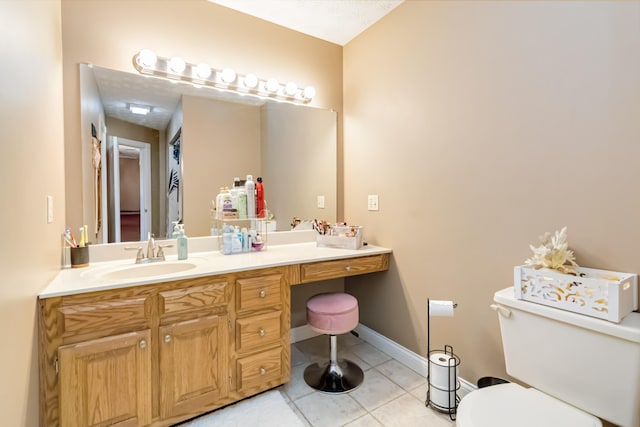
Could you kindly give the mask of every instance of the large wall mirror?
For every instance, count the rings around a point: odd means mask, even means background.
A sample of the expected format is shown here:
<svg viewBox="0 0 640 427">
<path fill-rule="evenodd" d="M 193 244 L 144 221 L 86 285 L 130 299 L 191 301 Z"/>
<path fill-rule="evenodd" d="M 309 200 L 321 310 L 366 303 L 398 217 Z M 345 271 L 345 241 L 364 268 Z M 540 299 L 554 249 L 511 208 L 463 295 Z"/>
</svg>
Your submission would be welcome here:
<svg viewBox="0 0 640 427">
<path fill-rule="evenodd" d="M 336 220 L 337 128 L 335 112 L 241 95 L 82 64 L 80 68 L 81 118 L 83 168 L 83 217 L 90 230 L 90 241 L 97 243 L 144 240 L 148 231 L 160 238 L 166 237 L 172 217 L 181 219 L 189 236 L 211 235 L 212 203 L 222 186 L 232 186 L 234 177 L 245 178 L 248 174 L 263 178 L 267 206 L 274 218 L 275 231 L 290 230 L 292 218 Z M 148 114 L 136 114 L 135 107 L 150 107 Z"/>
</svg>

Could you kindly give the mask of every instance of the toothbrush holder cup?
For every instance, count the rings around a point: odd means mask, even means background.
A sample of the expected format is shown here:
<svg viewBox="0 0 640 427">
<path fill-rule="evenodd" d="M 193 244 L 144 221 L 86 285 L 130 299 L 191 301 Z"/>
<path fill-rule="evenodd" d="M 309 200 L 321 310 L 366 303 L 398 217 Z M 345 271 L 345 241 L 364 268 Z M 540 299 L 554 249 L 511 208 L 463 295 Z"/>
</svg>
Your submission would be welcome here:
<svg viewBox="0 0 640 427">
<path fill-rule="evenodd" d="M 74 247 L 70 248 L 71 268 L 81 268 L 89 266 L 89 246 L 84 246 L 82 247 Z"/>
</svg>

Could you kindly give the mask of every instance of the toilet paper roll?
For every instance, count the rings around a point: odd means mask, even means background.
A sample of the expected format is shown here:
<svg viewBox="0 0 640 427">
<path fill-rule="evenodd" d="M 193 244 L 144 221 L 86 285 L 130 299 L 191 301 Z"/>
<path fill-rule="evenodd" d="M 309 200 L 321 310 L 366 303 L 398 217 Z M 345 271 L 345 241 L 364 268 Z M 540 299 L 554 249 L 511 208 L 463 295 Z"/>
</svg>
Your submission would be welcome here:
<svg viewBox="0 0 640 427">
<path fill-rule="evenodd" d="M 433 300 L 429 300 L 428 304 L 429 312 L 429 316 L 443 316 L 452 317 L 454 313 L 454 308 L 455 304 L 451 301 Z"/>
<path fill-rule="evenodd" d="M 434 352 L 429 356 L 430 370 L 430 384 L 440 389 L 449 390 L 455 390 L 457 387 L 457 360 L 453 355 L 439 352 Z"/>
<path fill-rule="evenodd" d="M 455 407 L 456 391 L 458 387 L 457 367 L 458 361 L 453 355 L 444 353 L 434 352 L 429 357 L 430 370 L 429 374 L 430 394 L 429 399 L 435 405 L 447 409 L 451 409 Z"/>
</svg>

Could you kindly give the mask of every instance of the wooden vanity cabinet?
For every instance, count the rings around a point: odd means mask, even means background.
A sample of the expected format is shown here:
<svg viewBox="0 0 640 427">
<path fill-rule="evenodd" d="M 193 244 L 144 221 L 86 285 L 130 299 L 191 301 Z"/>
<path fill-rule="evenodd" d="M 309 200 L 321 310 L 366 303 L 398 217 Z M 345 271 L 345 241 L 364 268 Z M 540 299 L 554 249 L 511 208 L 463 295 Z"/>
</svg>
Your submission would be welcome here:
<svg viewBox="0 0 640 427">
<path fill-rule="evenodd" d="M 289 287 L 290 267 L 278 267 L 239 273 L 218 275 L 97 292 L 49 298 L 39 300 L 41 390 L 41 426 L 169 426 L 284 383 L 289 379 Z"/>
<path fill-rule="evenodd" d="M 289 271 L 285 268 L 242 273 L 236 280 L 235 364 L 235 380 L 237 392 L 244 396 L 251 395 L 289 381 L 290 371 L 290 290 Z"/>
</svg>

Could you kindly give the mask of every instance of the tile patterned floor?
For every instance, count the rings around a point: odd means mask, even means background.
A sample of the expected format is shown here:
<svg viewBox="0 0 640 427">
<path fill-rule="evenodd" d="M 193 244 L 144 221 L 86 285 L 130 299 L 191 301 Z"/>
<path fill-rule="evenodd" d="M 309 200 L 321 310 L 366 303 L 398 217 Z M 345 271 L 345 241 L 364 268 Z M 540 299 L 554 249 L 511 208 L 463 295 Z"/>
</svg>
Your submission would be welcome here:
<svg viewBox="0 0 640 427">
<path fill-rule="evenodd" d="M 278 388 L 299 418 L 309 427 L 379 427 L 455 427 L 455 422 L 451 421 L 448 415 L 440 413 L 426 407 L 424 403 L 427 387 L 427 379 L 376 348 L 351 334 L 345 334 L 338 337 L 338 357 L 348 359 L 359 365 L 365 372 L 364 382 L 358 389 L 346 394 L 334 395 L 318 392 L 306 385 L 303 378 L 303 372 L 307 365 L 314 362 L 329 360 L 329 337 L 320 336 L 293 344 L 291 349 L 292 369 L 290 382 Z"/>
</svg>

